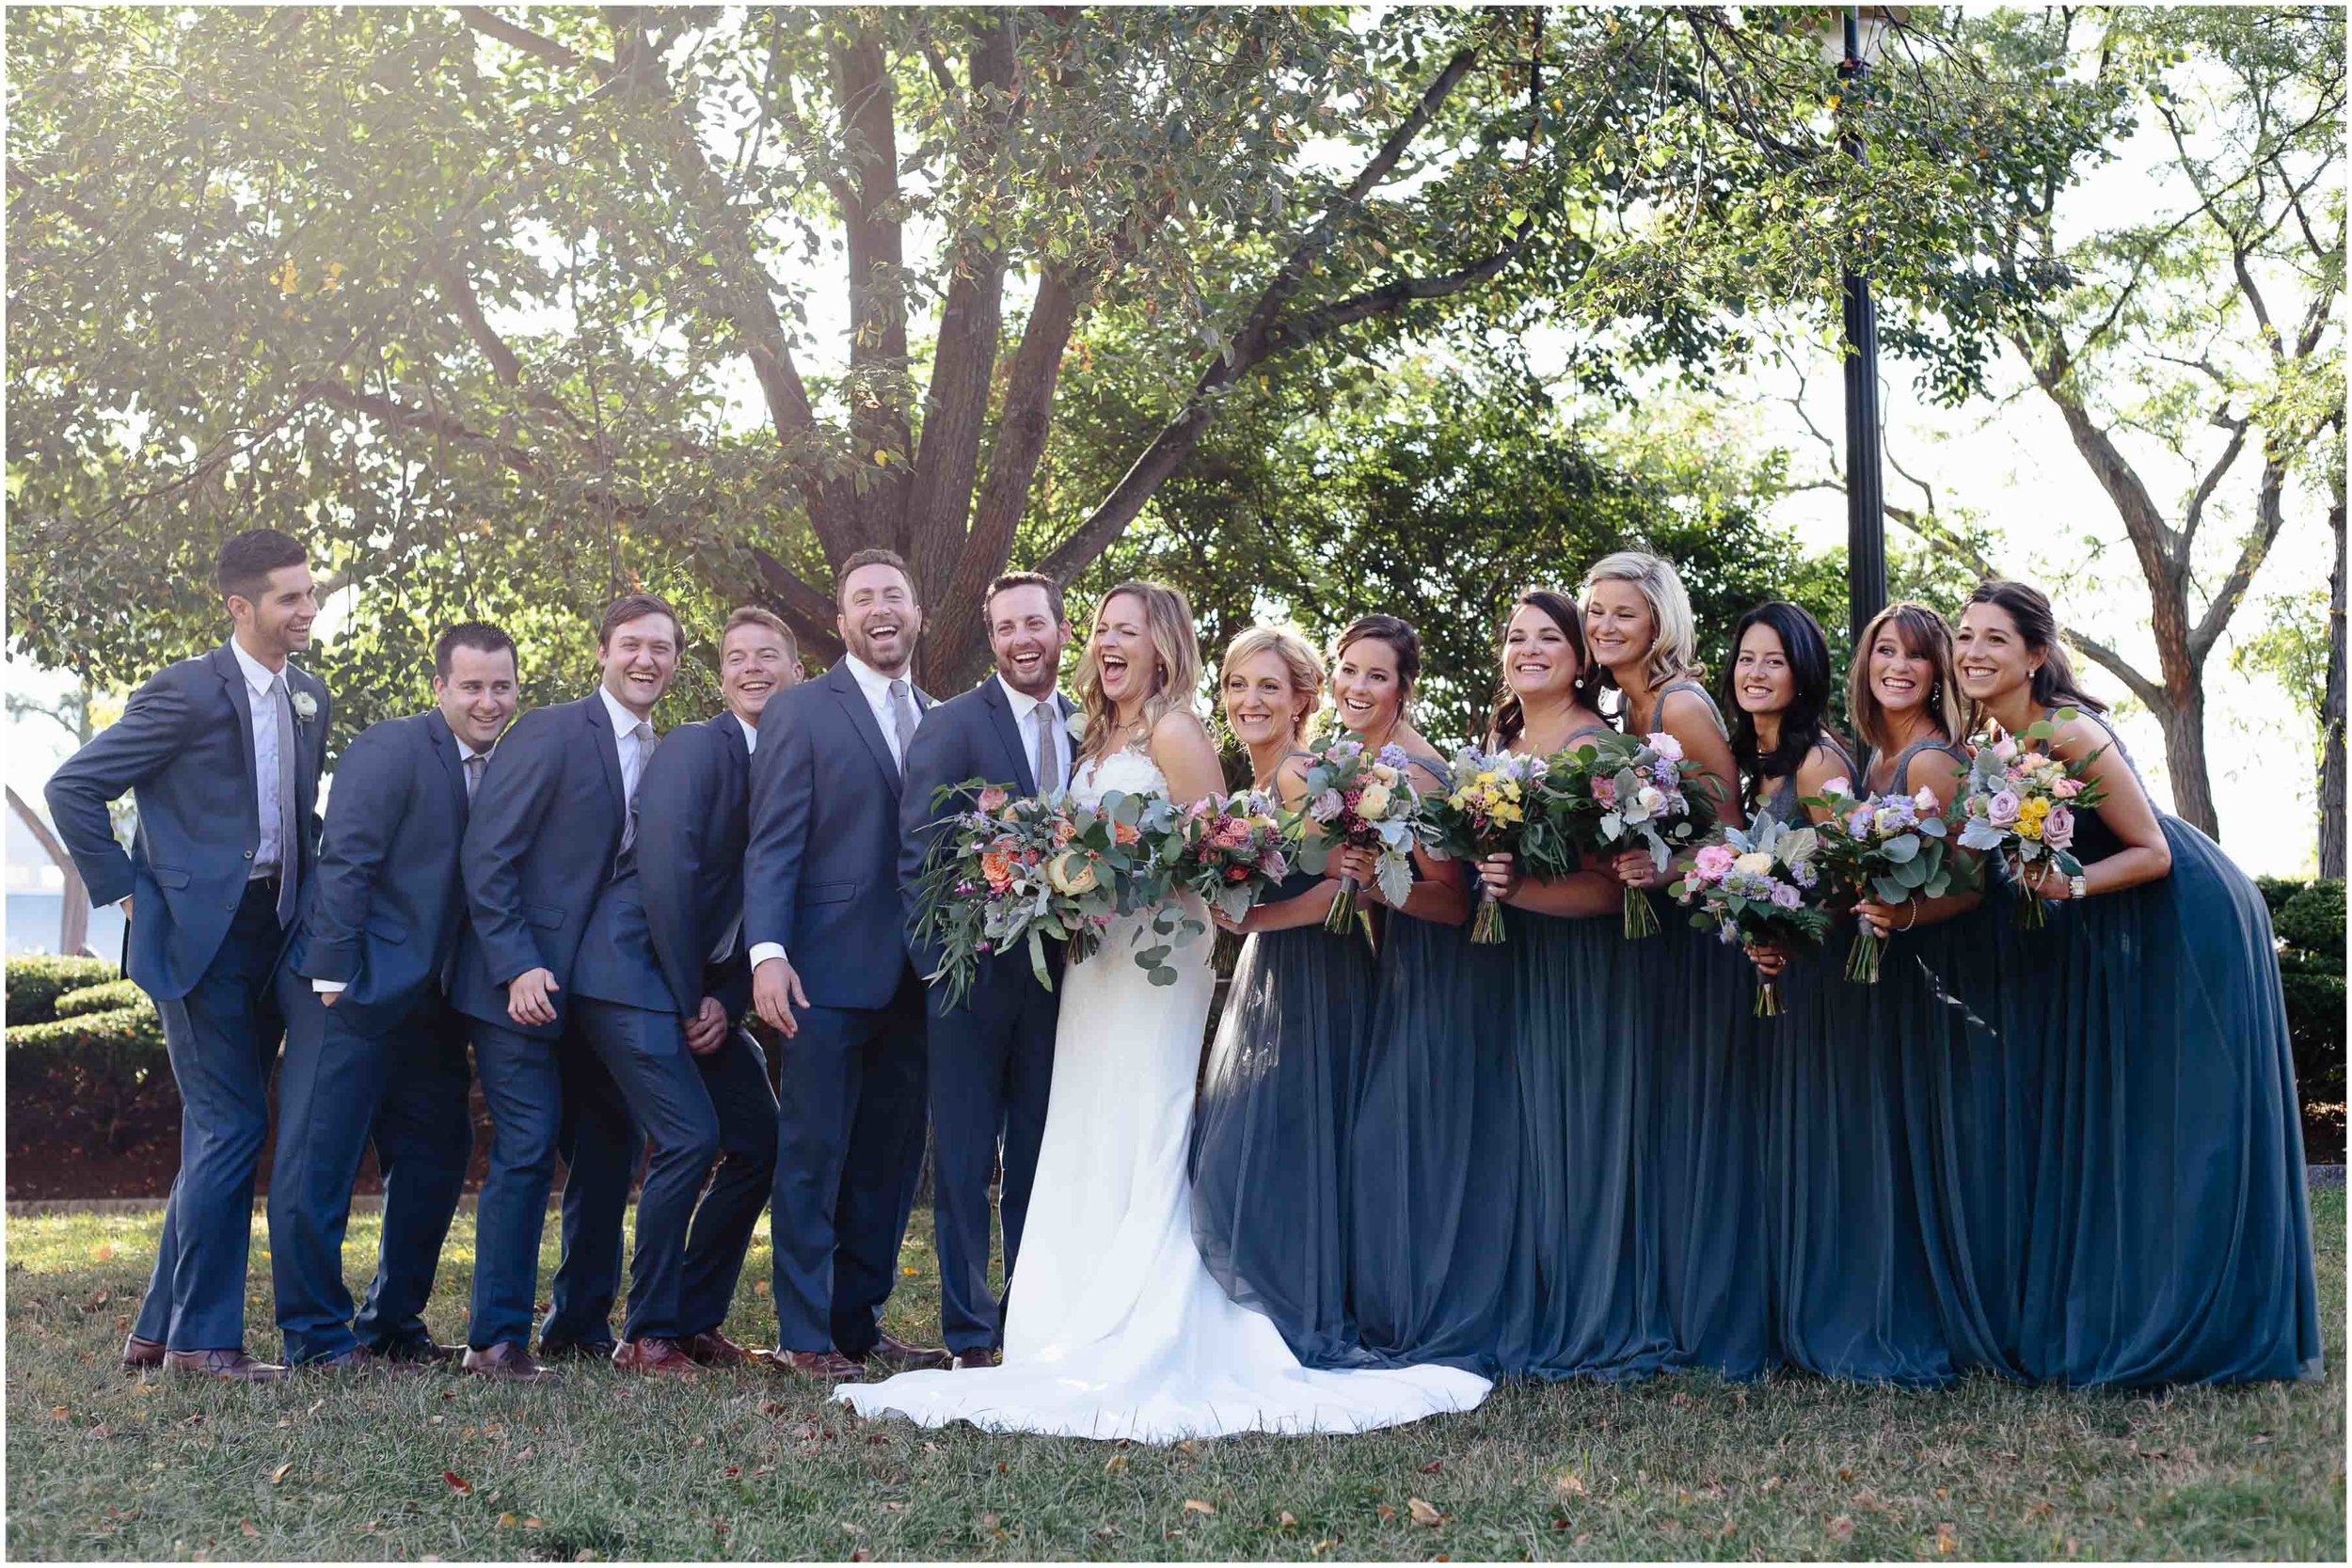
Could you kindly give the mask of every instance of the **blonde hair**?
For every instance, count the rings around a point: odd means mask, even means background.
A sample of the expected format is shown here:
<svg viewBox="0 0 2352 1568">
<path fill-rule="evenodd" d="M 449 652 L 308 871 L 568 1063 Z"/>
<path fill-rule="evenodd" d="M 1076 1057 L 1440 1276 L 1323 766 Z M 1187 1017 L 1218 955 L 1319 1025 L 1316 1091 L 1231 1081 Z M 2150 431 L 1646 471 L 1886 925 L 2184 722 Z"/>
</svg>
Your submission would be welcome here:
<svg viewBox="0 0 2352 1568">
<path fill-rule="evenodd" d="M 1642 676 L 1654 691 L 1678 677 L 1704 678 L 1696 655 L 1695 619 L 1686 589 L 1673 564 L 1645 551 L 1616 551 L 1597 562 L 1586 573 L 1580 593 L 1580 612 L 1587 608 L 1594 586 L 1602 581 L 1622 581 L 1633 584 L 1646 602 L 1656 626 L 1653 641 L 1642 658 Z M 1603 686 L 1615 686 L 1614 674 L 1596 663 Z"/>
<path fill-rule="evenodd" d="M 1123 595 L 1136 597 L 1143 607 L 1145 626 L 1155 658 L 1152 688 L 1143 705 L 1141 726 L 1147 736 L 1168 713 L 1177 710 L 1192 711 L 1203 671 L 1189 602 L 1180 588 L 1153 581 L 1130 580 L 1111 588 L 1097 605 L 1096 619 L 1112 600 Z M 1095 639 L 1089 634 L 1076 672 L 1075 686 L 1086 722 L 1079 749 L 1081 756 L 1102 755 L 1115 722 L 1113 705 L 1103 694 Z"/>
<path fill-rule="evenodd" d="M 1869 675 L 1870 651 L 1883 626 L 1892 622 L 1898 640 L 1911 657 L 1929 659 L 1934 666 L 1933 683 L 1925 706 L 1931 720 L 1940 726 L 1944 740 L 1956 743 L 1963 733 L 1952 632 L 1942 615 L 1931 608 L 1913 601 L 1899 600 L 1886 606 L 1871 619 L 1855 643 L 1848 682 L 1849 714 L 1856 736 L 1871 752 L 1887 751 L 1890 738 L 1884 720 L 1884 709 L 1872 689 Z M 1856 780 L 1857 788 L 1867 787 L 1864 781 Z"/>
<path fill-rule="evenodd" d="M 1325 663 L 1310 641 L 1292 626 L 1256 626 L 1236 636 L 1226 649 L 1218 670 L 1219 688 L 1237 667 L 1267 652 L 1278 655 L 1287 669 L 1294 692 L 1307 700 L 1291 725 L 1294 743 L 1301 737 L 1312 718 L 1327 678 Z"/>
</svg>

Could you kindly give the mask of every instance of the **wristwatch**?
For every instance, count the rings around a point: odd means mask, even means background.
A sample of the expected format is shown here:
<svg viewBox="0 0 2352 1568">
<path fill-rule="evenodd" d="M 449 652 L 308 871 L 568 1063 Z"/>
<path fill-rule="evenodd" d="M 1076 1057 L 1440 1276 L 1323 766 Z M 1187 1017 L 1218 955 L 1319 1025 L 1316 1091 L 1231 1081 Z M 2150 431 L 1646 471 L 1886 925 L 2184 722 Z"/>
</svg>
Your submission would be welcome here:
<svg viewBox="0 0 2352 1568">
<path fill-rule="evenodd" d="M 2070 900 L 2078 901 L 2088 896 L 2087 876 L 2077 873 L 2067 879 L 2070 890 Z"/>
</svg>

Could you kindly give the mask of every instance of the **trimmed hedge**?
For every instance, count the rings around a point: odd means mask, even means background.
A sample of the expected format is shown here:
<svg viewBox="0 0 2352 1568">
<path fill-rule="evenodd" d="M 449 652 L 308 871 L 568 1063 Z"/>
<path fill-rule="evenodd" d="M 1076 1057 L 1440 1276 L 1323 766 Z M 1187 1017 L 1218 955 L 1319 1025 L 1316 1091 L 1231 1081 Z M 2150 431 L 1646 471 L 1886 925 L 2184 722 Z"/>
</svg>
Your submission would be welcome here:
<svg viewBox="0 0 2352 1568">
<path fill-rule="evenodd" d="M 60 1021 L 128 1008 L 153 1010 L 145 992 L 133 980 L 119 979 L 71 991 L 58 998 L 54 1010 L 55 1019 Z"/>
<path fill-rule="evenodd" d="M 5 992 L 7 1022 L 9 1026 L 42 1023 L 56 1018 L 56 1003 L 63 995 L 116 980 L 120 973 L 114 963 L 100 958 L 41 955 L 8 958 L 6 963 Z"/>
<path fill-rule="evenodd" d="M 2313 880 L 2265 878 L 2257 881 L 2271 913 L 2274 932 L 2280 942 L 2280 965 L 2299 1092 L 2306 1104 L 2341 1104 L 2346 1100 L 2346 1003 L 2345 881 L 2333 879 Z"/>
</svg>

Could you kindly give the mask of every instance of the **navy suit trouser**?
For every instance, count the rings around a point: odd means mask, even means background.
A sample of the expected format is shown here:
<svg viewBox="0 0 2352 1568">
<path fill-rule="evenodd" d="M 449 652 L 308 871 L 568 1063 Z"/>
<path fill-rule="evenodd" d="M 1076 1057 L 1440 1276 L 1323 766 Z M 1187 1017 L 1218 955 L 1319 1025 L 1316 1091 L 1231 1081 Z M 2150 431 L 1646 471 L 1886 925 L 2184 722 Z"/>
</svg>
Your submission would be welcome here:
<svg viewBox="0 0 2352 1568">
<path fill-rule="evenodd" d="M 582 998 L 574 1001 L 578 1024 L 611 1073 L 652 1146 L 638 1205 L 624 1338 L 684 1338 L 723 1325 L 758 1216 L 768 1200 L 775 1160 L 775 1101 L 759 1047 L 741 1029 L 731 1029 L 715 1051 L 697 1056 L 685 1044 L 681 1021 L 676 1014 Z"/>
<path fill-rule="evenodd" d="M 944 1342 L 952 1353 L 963 1354 L 1002 1345 L 1002 1302 L 988 1286 L 991 1243 L 990 1183 L 998 1171 L 1000 1137 L 1002 1180 L 999 1202 L 1008 1288 L 1015 1266 L 1042 1135 L 1053 1069 L 1058 999 L 1034 981 L 1025 955 L 1017 954 L 984 965 L 962 1007 L 948 1007 L 944 985 L 930 990 L 928 1024 L 929 1096 L 934 1154 L 934 1214 L 940 1264 Z"/>
<path fill-rule="evenodd" d="M 788 1351 L 836 1351 L 862 1357 L 879 1339 L 881 1311 L 897 1279 L 897 1261 L 920 1172 L 927 1116 L 924 989 L 909 964 L 889 1005 L 873 1010 L 813 1006 L 801 1012 L 799 1033 L 780 1045 L 776 1162 L 771 1226 L 774 1241 L 773 1293 L 779 1320 L 779 1348 Z"/>
<path fill-rule="evenodd" d="M 183 1103 L 181 1164 L 166 1206 L 156 1262 L 133 1333 L 179 1352 L 242 1348 L 253 1201 L 259 1157 L 269 1129 L 268 1079 L 284 1027 L 272 981 L 285 936 L 276 915 L 277 883 L 248 882 L 221 945 L 202 976 L 184 997 L 156 1001 L 172 1071 Z"/>
<path fill-rule="evenodd" d="M 645 1137 L 619 1086 L 582 1026 L 579 1006 L 586 998 L 576 998 L 556 1059 L 563 1092 L 558 1148 L 566 1170 L 561 1214 L 562 1250 L 550 1291 L 550 1309 L 540 1330 L 542 1342 L 602 1346 L 612 1342 L 612 1313 L 620 1290 L 627 1211 Z"/>
<path fill-rule="evenodd" d="M 288 1361 L 300 1364 L 330 1358 L 358 1346 L 386 1350 L 429 1338 L 421 1316 L 473 1151 L 465 1022 L 435 990 L 402 1015 L 384 1020 L 322 1003 L 307 979 L 287 970 L 278 978 L 279 1000 L 287 1021 L 287 1045 L 278 1079 L 277 1133 L 268 1211 L 277 1313 Z M 366 1147 L 373 1142 L 385 1196 L 377 1270 L 357 1316 L 342 1274 L 342 1247 L 354 1186 Z"/>
</svg>

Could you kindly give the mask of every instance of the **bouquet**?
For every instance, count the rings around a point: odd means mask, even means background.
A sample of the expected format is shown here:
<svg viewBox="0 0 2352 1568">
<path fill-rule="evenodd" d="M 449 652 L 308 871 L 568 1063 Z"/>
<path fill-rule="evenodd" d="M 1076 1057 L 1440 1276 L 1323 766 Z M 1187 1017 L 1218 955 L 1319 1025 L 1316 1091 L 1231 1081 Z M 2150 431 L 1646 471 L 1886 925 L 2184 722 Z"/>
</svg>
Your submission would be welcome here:
<svg viewBox="0 0 2352 1568">
<path fill-rule="evenodd" d="M 1669 733 L 1642 736 L 1612 734 L 1583 742 L 1550 762 L 1545 786 L 1553 805 L 1564 814 L 1571 838 L 1581 847 L 1605 857 L 1636 847 L 1646 848 L 1659 871 L 1665 871 L 1676 849 L 1694 844 L 1713 822 L 1716 785 L 1699 766 L 1685 759 L 1679 742 Z M 1660 928 L 1644 890 L 1629 886 L 1624 893 L 1623 934 L 1630 940 L 1650 936 Z"/>
<path fill-rule="evenodd" d="M 1272 797 L 1259 790 L 1211 797 L 1180 810 L 1155 799 L 1146 805 L 1141 824 L 1151 847 L 1150 888 L 1138 894 L 1137 902 L 1161 905 L 1152 924 L 1156 934 L 1168 937 L 1183 927 L 1199 928 L 1199 923 L 1183 914 L 1170 895 L 1191 892 L 1230 918 L 1239 920 L 1276 884 L 1288 875 L 1297 842 Z M 1170 948 L 1163 943 L 1136 955 L 1155 985 L 1173 984 L 1177 973 L 1166 963 Z"/>
<path fill-rule="evenodd" d="M 1888 794 L 1855 798 L 1850 780 L 1840 776 L 1824 783 L 1821 796 L 1805 798 L 1803 803 L 1828 811 L 1828 818 L 1818 826 L 1819 858 L 1835 879 L 1857 896 L 1868 894 L 1886 903 L 1940 896 L 1951 890 L 1955 875 L 1946 857 L 1947 830 L 1932 791 L 1923 787 L 1914 796 Z M 1866 924 L 1858 931 L 1845 969 L 1848 980 L 1875 985 L 1879 980 L 1883 942 Z"/>
<path fill-rule="evenodd" d="M 1403 905 L 1411 892 L 1411 854 L 1419 796 L 1408 777 L 1406 754 L 1392 743 L 1369 755 L 1361 739 L 1343 735 L 1311 754 L 1305 775 L 1306 799 L 1300 812 L 1299 861 L 1304 869 L 1322 876 L 1336 852 L 1349 847 L 1376 849 L 1375 879 L 1391 905 Z M 1343 877 L 1325 925 L 1329 931 L 1343 932 L 1359 920 L 1370 940 L 1370 921 L 1357 908 L 1358 888 L 1352 878 Z"/>
<path fill-rule="evenodd" d="M 1668 891 L 1680 902 L 1693 907 L 1692 924 L 1730 942 L 1771 942 L 1799 955 L 1817 952 L 1829 928 L 1832 917 L 1822 902 L 1827 891 L 1816 862 L 1821 849 L 1820 836 L 1812 827 L 1792 828 L 1769 816 L 1760 817 L 1745 830 L 1724 829 L 1719 839 L 1699 848 L 1690 868 Z M 1782 1010 L 1777 978 L 1760 977 L 1754 1011 L 1757 1017 L 1779 1017 Z"/>
<path fill-rule="evenodd" d="M 1574 868 L 1574 853 L 1556 814 L 1544 811 L 1541 785 L 1549 768 L 1543 758 L 1466 746 L 1453 760 L 1454 789 L 1423 799 L 1415 832 L 1431 852 L 1447 858 L 1473 860 L 1506 851 L 1541 875 L 1560 875 Z M 1506 941 L 1501 906 L 1482 881 L 1469 941 L 1486 945 Z"/>
<path fill-rule="evenodd" d="M 963 1005 L 984 957 L 1025 946 L 1035 978 L 1052 990 L 1043 946 L 1047 939 L 1064 941 L 1073 960 L 1091 955 L 1113 918 L 1138 906 L 1137 893 L 1146 887 L 1152 851 L 1139 823 L 1152 802 L 1149 798 L 1110 793 L 1096 809 L 1077 806 L 1065 796 L 1020 799 L 977 779 L 940 789 L 934 806 L 961 795 L 974 799 L 974 807 L 945 818 L 917 883 L 916 941 L 940 944 L 943 961 L 926 980 L 946 979 L 949 1006 Z"/>
<path fill-rule="evenodd" d="M 2105 794 L 2088 776 L 2089 765 L 2106 747 L 2071 765 L 2047 752 L 2026 749 L 2020 741 L 2050 741 L 2057 726 L 2079 716 L 2071 706 L 2031 725 L 2015 737 L 2003 735 L 1978 748 L 1963 784 L 1958 809 L 1962 847 L 1996 852 L 2021 891 L 2016 918 L 2025 928 L 2040 928 L 2047 922 L 2044 901 L 2031 894 L 2026 868 L 2044 863 L 2069 877 L 2081 875 L 2081 863 L 2070 852 L 2076 811 L 2099 804 Z"/>
</svg>

